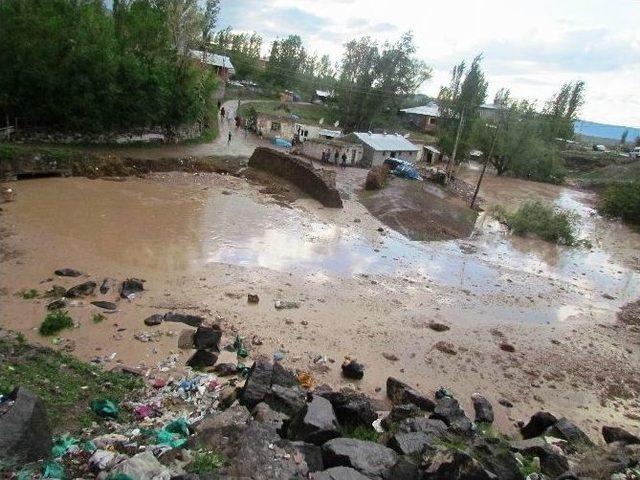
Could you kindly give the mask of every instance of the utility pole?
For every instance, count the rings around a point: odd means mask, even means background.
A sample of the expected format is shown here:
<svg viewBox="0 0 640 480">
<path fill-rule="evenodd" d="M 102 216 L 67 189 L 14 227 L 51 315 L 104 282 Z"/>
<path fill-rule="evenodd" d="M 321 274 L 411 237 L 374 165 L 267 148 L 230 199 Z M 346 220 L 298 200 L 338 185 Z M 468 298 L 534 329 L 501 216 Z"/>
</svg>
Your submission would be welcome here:
<svg viewBox="0 0 640 480">
<path fill-rule="evenodd" d="M 448 162 L 446 174 L 447 180 L 448 181 L 451 175 L 452 169 L 455 164 L 455 160 L 457 152 L 459 141 L 464 120 L 465 107 L 463 106 L 461 113 L 460 119 L 457 130 L 452 155 Z"/>
<path fill-rule="evenodd" d="M 475 191 L 472 199 L 470 204 L 470 208 L 473 208 L 476 199 L 479 192 L 480 186 L 488 164 L 489 160 L 492 156 L 497 139 L 499 130 L 499 125 L 496 129 L 492 142 L 489 153 L 485 159 L 481 173 L 477 183 Z"/>
</svg>

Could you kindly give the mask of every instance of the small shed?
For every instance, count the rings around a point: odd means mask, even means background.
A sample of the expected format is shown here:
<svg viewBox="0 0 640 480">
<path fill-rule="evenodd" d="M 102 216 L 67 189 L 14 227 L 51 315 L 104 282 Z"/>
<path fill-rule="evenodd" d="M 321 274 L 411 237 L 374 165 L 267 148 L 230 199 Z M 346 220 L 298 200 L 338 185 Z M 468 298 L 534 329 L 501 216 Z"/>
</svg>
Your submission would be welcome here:
<svg viewBox="0 0 640 480">
<path fill-rule="evenodd" d="M 401 158 L 410 162 L 415 163 L 418 159 L 418 155 L 420 148 L 412 143 L 400 134 L 395 134 L 363 132 L 355 132 L 341 139 L 343 140 L 360 143 L 363 147 L 363 154 L 362 165 L 366 167 L 381 165 L 387 157 L 397 158 Z"/>
<path fill-rule="evenodd" d="M 276 137 L 280 137 L 292 141 L 296 133 L 296 120 L 285 116 L 276 115 L 265 113 L 258 113 L 256 117 L 256 132 L 263 137 L 271 139 Z"/>
<path fill-rule="evenodd" d="M 441 159 L 442 153 L 435 147 L 431 145 L 423 145 L 423 154 L 422 158 L 424 159 L 425 163 L 430 164 L 438 163 Z"/>
<path fill-rule="evenodd" d="M 424 132 L 432 132 L 436 130 L 438 121 L 440 117 L 440 111 L 436 102 L 432 101 L 425 105 L 421 106 L 413 107 L 400 110 L 400 114 L 414 127 Z"/>
<path fill-rule="evenodd" d="M 221 55 L 200 50 L 192 50 L 189 51 L 189 55 L 194 59 L 199 62 L 215 69 L 219 77 L 227 81 L 231 75 L 235 74 L 235 69 L 228 56 Z"/>
</svg>

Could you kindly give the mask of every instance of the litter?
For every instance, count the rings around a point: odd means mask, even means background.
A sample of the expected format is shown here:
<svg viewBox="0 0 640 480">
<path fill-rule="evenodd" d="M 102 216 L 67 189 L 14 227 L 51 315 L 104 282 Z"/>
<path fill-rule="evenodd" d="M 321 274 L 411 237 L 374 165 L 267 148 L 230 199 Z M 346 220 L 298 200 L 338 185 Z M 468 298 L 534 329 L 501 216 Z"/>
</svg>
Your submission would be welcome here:
<svg viewBox="0 0 640 480">
<path fill-rule="evenodd" d="M 64 455 L 78 444 L 78 440 L 66 434 L 54 439 L 53 446 L 51 451 L 52 457 L 57 458 L 61 457 Z"/>
<path fill-rule="evenodd" d="M 48 478 L 53 479 L 64 480 L 66 479 L 66 475 L 63 468 L 60 464 L 55 461 L 48 460 L 43 463 L 42 468 L 43 478 Z"/>
<path fill-rule="evenodd" d="M 280 351 L 276 351 L 273 356 L 274 361 L 281 361 L 283 358 L 284 360 L 285 355 L 284 353 Z"/>
<path fill-rule="evenodd" d="M 274 304 L 275 308 L 278 309 L 288 309 L 299 308 L 299 303 L 294 301 L 290 301 L 276 300 Z"/>
<path fill-rule="evenodd" d="M 186 443 L 189 436 L 189 430 L 187 420 L 181 418 L 171 422 L 164 428 L 156 432 L 156 440 L 159 445 L 166 445 L 172 448 L 180 448 Z"/>
<path fill-rule="evenodd" d="M 303 371 L 298 371 L 297 374 L 297 378 L 301 386 L 305 389 L 309 390 L 313 388 L 314 384 L 314 380 L 311 374 L 307 372 Z"/>
<path fill-rule="evenodd" d="M 90 407 L 93 412 L 99 416 L 105 418 L 116 418 L 118 414 L 118 409 L 117 405 L 113 402 L 109 400 L 105 399 L 101 399 L 97 400 L 92 400 Z"/>
</svg>

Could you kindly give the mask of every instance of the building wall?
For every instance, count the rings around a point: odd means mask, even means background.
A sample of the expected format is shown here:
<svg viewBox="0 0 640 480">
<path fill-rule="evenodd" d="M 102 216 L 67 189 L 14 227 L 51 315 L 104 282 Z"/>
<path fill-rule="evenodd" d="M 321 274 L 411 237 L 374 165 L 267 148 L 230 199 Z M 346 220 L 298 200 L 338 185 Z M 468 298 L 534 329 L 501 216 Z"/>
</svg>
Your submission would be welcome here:
<svg viewBox="0 0 640 480">
<path fill-rule="evenodd" d="M 338 150 L 339 154 L 339 162 L 342 162 L 341 157 L 344 152 L 347 156 L 346 164 L 350 166 L 360 166 L 362 161 L 363 151 L 362 145 L 352 144 L 346 146 L 334 145 L 323 142 L 316 142 L 312 140 L 309 140 L 303 143 L 302 150 L 303 155 L 320 161 L 322 157 L 322 152 L 328 149 L 330 152 L 330 160 L 333 162 L 335 151 Z"/>
<path fill-rule="evenodd" d="M 290 141 L 293 139 L 295 132 L 294 123 L 286 119 L 278 119 L 258 114 L 256 122 L 256 127 L 264 138 L 272 139 L 276 137 L 280 137 Z M 276 127 L 278 123 L 280 127 Z"/>
<path fill-rule="evenodd" d="M 372 162 L 371 166 L 381 165 L 386 158 L 390 157 L 392 152 L 388 151 L 372 151 Z M 418 160 L 418 156 L 416 151 L 396 151 L 395 157 L 414 163 Z"/>
</svg>

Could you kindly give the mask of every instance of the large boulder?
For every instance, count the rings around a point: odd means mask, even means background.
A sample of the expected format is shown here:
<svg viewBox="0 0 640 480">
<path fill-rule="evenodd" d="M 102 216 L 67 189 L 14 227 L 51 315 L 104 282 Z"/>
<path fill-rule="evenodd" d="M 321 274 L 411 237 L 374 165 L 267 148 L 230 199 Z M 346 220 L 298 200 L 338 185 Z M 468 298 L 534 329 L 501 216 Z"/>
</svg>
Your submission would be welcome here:
<svg viewBox="0 0 640 480">
<path fill-rule="evenodd" d="M 212 350 L 219 353 L 219 344 L 223 333 L 218 325 L 210 327 L 200 326 L 199 325 L 194 335 L 194 344 L 196 349 L 205 349 Z"/>
<path fill-rule="evenodd" d="M 464 412 L 455 398 L 445 396 L 437 400 L 436 405 L 431 416 L 431 418 L 442 420 L 449 428 L 451 430 L 461 433 L 469 433 L 472 429 L 472 422 L 466 416 Z"/>
<path fill-rule="evenodd" d="M 249 408 L 253 408 L 259 403 L 263 401 L 270 390 L 273 370 L 273 365 L 268 358 L 264 356 L 260 356 L 255 361 L 250 371 L 245 384 L 240 394 L 240 401 Z"/>
<path fill-rule="evenodd" d="M 273 364 L 272 375 L 272 379 L 271 381 L 272 385 L 278 385 L 284 387 L 294 387 L 299 385 L 296 375 L 292 370 L 286 369 L 280 362 L 276 362 Z"/>
<path fill-rule="evenodd" d="M 340 435 L 340 427 L 330 402 L 325 398 L 318 396 L 314 396 L 311 402 L 307 405 L 305 410 L 299 414 L 299 416 L 293 420 L 289 427 L 289 437 L 295 440 L 299 440 L 320 445 L 327 441 Z"/>
<path fill-rule="evenodd" d="M 231 449 L 243 432 L 248 426 L 252 418 L 250 413 L 245 407 L 236 404 L 224 411 L 206 416 L 202 421 L 195 425 L 195 435 L 190 442 L 195 447 L 208 449 L 217 451 L 224 454 L 227 450 Z"/>
<path fill-rule="evenodd" d="M 615 478 L 613 474 L 622 474 L 631 468 L 637 468 L 640 463 L 640 447 L 637 445 L 625 445 L 619 442 L 615 442 L 610 444 L 590 449 L 574 462 L 573 472 L 580 478 L 601 478 L 608 479 Z M 635 477 L 623 475 L 617 478 L 627 479 Z"/>
<path fill-rule="evenodd" d="M 475 421 L 485 423 L 493 423 L 494 419 L 494 414 L 492 405 L 485 397 L 478 393 L 474 393 L 471 397 L 475 412 Z"/>
<path fill-rule="evenodd" d="M 548 435 L 566 440 L 575 446 L 582 447 L 590 447 L 595 445 L 586 434 L 576 425 L 565 417 L 560 419 L 550 427 L 546 431 Z"/>
<path fill-rule="evenodd" d="M 434 435 L 440 437 L 446 436 L 448 429 L 447 425 L 441 420 L 422 417 L 411 417 L 403 420 L 395 425 L 395 432 L 421 432 Z"/>
<path fill-rule="evenodd" d="M 393 377 L 388 377 L 386 384 L 387 397 L 395 404 L 402 404 L 411 403 L 416 405 L 423 410 L 428 411 L 433 411 L 435 404 L 432 400 L 419 392 L 405 383 Z"/>
<path fill-rule="evenodd" d="M 557 448 L 551 445 L 547 444 L 545 440 L 541 437 L 534 437 L 534 438 L 512 443 L 511 448 L 525 456 L 530 457 L 537 457 L 540 459 L 541 469 L 543 473 L 554 478 L 567 471 L 569 467 L 568 461 L 561 451 Z"/>
<path fill-rule="evenodd" d="M 264 400 L 270 407 L 291 417 L 296 417 L 304 410 L 306 403 L 306 393 L 297 387 L 284 387 L 280 385 L 273 384 L 267 393 Z"/>
<path fill-rule="evenodd" d="M 201 369 L 212 366 L 216 363 L 217 359 L 217 354 L 208 350 L 197 350 L 187 362 L 187 365 L 195 369 Z"/>
<path fill-rule="evenodd" d="M 396 462 L 398 457 L 396 453 L 391 449 L 377 443 L 350 438 L 336 438 L 327 442 L 322 446 L 323 460 L 325 467 L 334 467 L 341 466 L 354 468 L 369 478 L 382 479 Z"/>
<path fill-rule="evenodd" d="M 290 419 L 286 414 L 273 410 L 267 403 L 261 402 L 253 409 L 252 414 L 255 421 L 263 423 L 273 430 L 274 432 L 278 432 L 282 429 L 284 424 Z"/>
<path fill-rule="evenodd" d="M 120 294 L 122 298 L 128 298 L 132 295 L 136 293 L 140 292 L 144 290 L 143 280 L 134 278 L 130 278 L 122 282 Z"/>
<path fill-rule="evenodd" d="M 457 450 L 441 449 L 430 455 L 428 459 L 425 459 L 425 467 L 423 478 L 431 480 L 495 480 L 495 476 L 485 470 L 481 464 L 467 453 Z"/>
<path fill-rule="evenodd" d="M 558 419 L 551 413 L 543 411 L 538 411 L 531 417 L 529 421 L 520 431 L 524 439 L 528 439 L 539 436 L 544 433 L 546 429 L 553 425 Z"/>
<path fill-rule="evenodd" d="M 310 472 L 317 472 L 324 469 L 324 465 L 322 459 L 322 451 L 320 446 L 302 441 L 295 441 L 290 444 L 300 453 L 301 453 L 304 458 Z"/>
<path fill-rule="evenodd" d="M 497 480 L 524 480 L 524 476 L 520 471 L 518 462 L 506 443 L 498 438 L 485 437 L 476 437 L 474 440 L 471 455 L 482 464 L 486 470 L 496 476 Z"/>
<path fill-rule="evenodd" d="M 602 434 L 604 439 L 607 444 L 615 442 L 621 442 L 625 444 L 640 444 L 640 437 L 636 436 L 625 430 L 619 427 L 603 426 L 602 429 Z"/>
<path fill-rule="evenodd" d="M 378 418 L 376 411 L 368 397 L 349 389 L 344 389 L 340 391 L 323 390 L 317 389 L 317 394 L 329 400 L 334 409 L 339 422 L 343 425 L 358 425 L 367 427 L 371 427 L 372 423 Z"/>
<path fill-rule="evenodd" d="M 324 471 L 315 473 L 311 475 L 311 480 L 369 480 L 369 478 L 363 475 L 356 470 L 351 468 L 343 467 L 334 467 Z"/>
<path fill-rule="evenodd" d="M 169 312 L 165 314 L 164 319 L 165 322 L 170 322 L 183 323 L 192 327 L 198 327 L 203 323 L 205 319 L 200 316 L 173 312 Z"/>
<path fill-rule="evenodd" d="M 64 296 L 70 298 L 75 298 L 92 295 L 94 292 L 97 286 L 96 282 L 91 281 L 87 281 L 73 287 L 67 290 Z"/>
<path fill-rule="evenodd" d="M 420 408 L 413 404 L 403 404 L 399 405 L 394 405 L 388 415 L 382 419 L 381 423 L 382 427 L 389 431 L 394 429 L 394 425 L 408 418 L 422 416 L 423 412 Z"/>
<path fill-rule="evenodd" d="M 7 412 L 0 416 L 0 464 L 13 465 L 25 464 L 48 456 L 51 449 L 51 432 L 42 400 L 24 387 L 20 387 L 9 396 L 15 400 L 13 404 Z"/>
<path fill-rule="evenodd" d="M 407 433 L 395 433 L 388 442 L 388 446 L 401 455 L 408 455 L 421 454 L 426 447 L 438 441 L 438 437 L 422 432 L 409 432 Z"/>
</svg>

